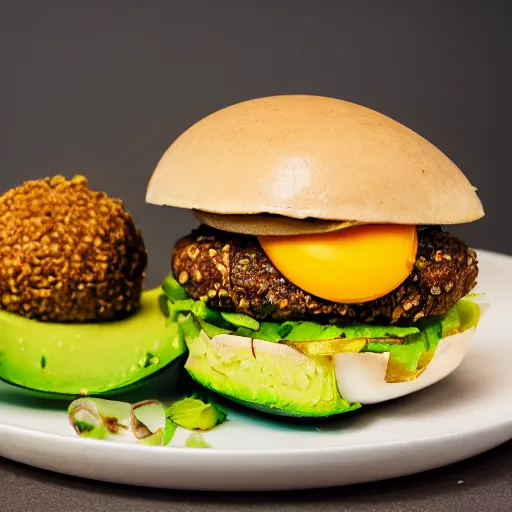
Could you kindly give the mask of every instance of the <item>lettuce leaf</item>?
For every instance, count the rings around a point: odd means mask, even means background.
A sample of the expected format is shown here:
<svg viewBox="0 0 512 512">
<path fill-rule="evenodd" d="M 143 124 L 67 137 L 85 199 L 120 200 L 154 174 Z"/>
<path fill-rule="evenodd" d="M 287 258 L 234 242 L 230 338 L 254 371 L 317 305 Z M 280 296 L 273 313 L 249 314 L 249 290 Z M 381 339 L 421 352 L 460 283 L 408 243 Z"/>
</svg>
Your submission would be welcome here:
<svg viewBox="0 0 512 512">
<path fill-rule="evenodd" d="M 401 382 L 414 380 L 424 371 L 432 359 L 439 343 L 442 338 L 442 324 L 436 324 L 419 333 L 407 337 L 402 344 L 391 344 L 384 342 L 369 342 L 361 352 L 383 353 L 388 352 L 389 356 L 385 380 L 388 382 Z"/>
<path fill-rule="evenodd" d="M 459 301 L 444 317 L 413 327 L 383 326 L 367 324 L 351 326 L 327 325 L 309 321 L 257 321 L 247 315 L 236 313 L 219 312 L 210 308 L 202 301 L 187 298 L 184 288 L 171 276 L 167 276 L 162 288 L 168 299 L 170 312 L 178 316 L 178 323 L 185 339 L 197 337 L 200 328 L 211 338 L 219 334 L 230 334 L 277 343 L 281 342 L 290 344 L 307 342 L 320 343 L 330 340 L 361 340 L 360 352 L 389 353 L 389 358 L 386 376 L 386 382 L 402 382 L 416 379 L 426 368 L 432 359 L 441 339 L 476 326 L 479 321 L 479 306 L 468 297 Z M 316 353 L 321 354 L 321 347 L 317 347 Z"/>
<path fill-rule="evenodd" d="M 285 341 L 307 341 L 326 340 L 338 338 L 346 339 L 367 338 L 402 338 L 421 332 L 417 327 L 405 327 L 368 325 L 348 326 L 326 325 L 310 321 L 285 321 L 281 322 L 265 321 L 259 322 L 247 315 L 240 313 L 219 312 L 210 308 L 202 301 L 189 298 L 184 299 L 185 290 L 172 276 L 168 276 L 161 287 L 169 300 L 169 310 L 175 314 L 180 313 L 191 313 L 199 321 L 206 332 L 230 333 L 273 342 Z M 221 329 L 209 329 L 206 323 Z"/>
</svg>

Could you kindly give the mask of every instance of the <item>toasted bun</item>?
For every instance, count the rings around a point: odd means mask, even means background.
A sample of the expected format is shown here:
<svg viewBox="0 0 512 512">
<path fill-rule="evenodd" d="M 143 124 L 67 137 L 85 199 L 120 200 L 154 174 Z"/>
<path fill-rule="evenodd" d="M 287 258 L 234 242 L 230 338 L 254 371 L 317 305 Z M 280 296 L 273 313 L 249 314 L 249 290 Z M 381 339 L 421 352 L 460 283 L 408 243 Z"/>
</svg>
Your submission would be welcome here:
<svg viewBox="0 0 512 512">
<path fill-rule="evenodd" d="M 196 350 L 191 350 L 185 367 L 197 381 L 224 396 L 238 401 L 241 397 L 236 395 L 240 383 L 231 382 L 222 370 L 233 364 L 240 365 L 247 355 L 259 369 L 260 378 L 254 389 L 245 393 L 251 397 L 242 396 L 245 405 L 259 409 L 264 405 L 267 412 L 272 412 L 272 406 L 268 404 L 268 396 L 265 391 L 275 387 L 275 369 L 269 368 L 267 357 L 271 357 L 277 368 L 293 367 L 300 368 L 306 364 L 308 356 L 289 345 L 275 343 L 227 334 L 220 334 L 210 339 L 202 331 L 202 342 L 205 349 L 196 355 Z M 432 359 L 426 369 L 415 380 L 400 382 L 387 382 L 385 378 L 389 353 L 357 353 L 345 352 L 333 356 L 337 388 L 342 398 L 352 403 L 373 404 L 390 400 L 416 392 L 442 380 L 458 368 L 468 351 L 475 327 L 461 333 L 449 336 L 441 340 Z M 214 382 L 204 382 L 205 366 L 198 370 L 201 365 L 196 363 L 207 351 L 210 355 L 206 374 L 215 374 L 217 378 Z M 274 397 L 275 403 L 284 402 L 277 391 Z M 275 414 L 282 413 L 276 405 Z"/>
<path fill-rule="evenodd" d="M 426 140 L 401 124 L 373 110 L 343 100 L 307 95 L 282 95 L 246 101 L 220 110 L 199 121 L 179 137 L 167 150 L 156 167 L 148 186 L 146 202 L 221 214 L 274 214 L 297 219 L 311 218 L 335 221 L 358 221 L 368 223 L 435 224 L 467 223 L 482 217 L 484 212 L 474 188 L 453 162 Z"/>
</svg>

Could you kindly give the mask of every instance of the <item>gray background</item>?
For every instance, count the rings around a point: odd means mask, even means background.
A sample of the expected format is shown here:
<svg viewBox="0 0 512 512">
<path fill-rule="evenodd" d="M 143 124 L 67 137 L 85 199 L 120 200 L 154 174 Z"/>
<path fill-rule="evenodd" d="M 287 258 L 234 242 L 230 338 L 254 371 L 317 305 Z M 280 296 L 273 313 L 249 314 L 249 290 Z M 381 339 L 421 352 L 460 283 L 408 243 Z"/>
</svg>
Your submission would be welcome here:
<svg viewBox="0 0 512 512">
<path fill-rule="evenodd" d="M 511 1 L 310 0 L 156 1 L 0 1 L 0 192 L 24 180 L 59 173 L 88 175 L 92 186 L 122 198 L 144 232 L 150 255 L 149 281 L 156 284 L 168 270 L 172 243 L 196 224 L 189 212 L 144 205 L 145 187 L 156 163 L 169 144 L 191 124 L 215 110 L 241 100 L 270 94 L 311 93 L 340 97 L 375 108 L 419 132 L 451 157 L 479 189 L 487 214 L 485 220 L 453 229 L 474 246 L 512 254 L 510 199 L 512 180 L 509 161 L 510 129 Z M 512 510 L 511 444 L 457 466 L 405 480 L 341 490 L 297 494 L 284 500 L 283 510 L 296 510 L 301 504 L 310 510 L 437 510 Z M 124 510 L 208 510 L 212 502 L 229 510 L 275 509 L 282 496 L 235 497 L 127 490 L 56 477 L 0 460 L 0 510 L 96 510 L 120 507 Z"/>
<path fill-rule="evenodd" d="M 144 205 L 145 188 L 156 163 L 169 144 L 190 125 L 211 112 L 235 102 L 258 96 L 286 93 L 311 93 L 345 98 L 377 109 L 414 129 L 450 156 L 478 188 L 488 216 L 476 223 L 453 229 L 472 245 L 512 254 L 512 237 L 508 235 L 512 181 L 508 156 L 510 141 L 510 29 L 512 2 L 504 1 L 315 0 L 149 1 L 0 1 L 0 191 L 29 178 L 37 178 L 56 173 L 88 175 L 92 186 L 123 198 L 143 230 L 150 255 L 149 284 L 155 284 L 168 270 L 171 244 L 196 223 L 189 212 Z"/>
</svg>

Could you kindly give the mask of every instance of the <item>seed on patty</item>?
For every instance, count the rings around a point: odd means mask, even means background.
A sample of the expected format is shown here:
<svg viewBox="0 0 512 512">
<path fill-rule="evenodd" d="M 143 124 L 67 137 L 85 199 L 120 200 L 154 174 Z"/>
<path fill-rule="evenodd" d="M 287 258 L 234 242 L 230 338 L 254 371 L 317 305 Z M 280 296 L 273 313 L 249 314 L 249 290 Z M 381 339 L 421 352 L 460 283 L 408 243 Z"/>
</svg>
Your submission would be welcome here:
<svg viewBox="0 0 512 512">
<path fill-rule="evenodd" d="M 279 309 L 281 309 L 282 310 L 287 308 L 289 303 L 288 299 L 284 298 L 282 299 L 280 299 L 278 305 Z"/>
<path fill-rule="evenodd" d="M 199 253 L 199 249 L 196 245 L 192 245 L 187 249 L 187 253 L 190 259 L 193 261 L 196 259 Z"/>
<path fill-rule="evenodd" d="M 0 196 L 0 309 L 44 321 L 67 322 L 97 321 L 119 318 L 138 307 L 147 263 L 147 256 L 142 236 L 129 213 L 125 211 L 120 200 L 108 197 L 105 193 L 91 190 L 85 177 L 76 175 L 71 181 L 59 175 L 51 178 L 27 181 Z"/>
<path fill-rule="evenodd" d="M 240 312 L 261 320 L 296 320 L 313 318 L 317 321 L 348 323 L 409 324 L 427 316 L 442 316 L 461 298 L 472 290 L 476 284 L 478 270 L 476 254 L 460 239 L 436 226 L 418 230 L 418 249 L 413 270 L 406 280 L 392 292 L 385 296 L 362 304 L 343 304 L 327 301 L 308 294 L 286 279 L 272 264 L 255 237 L 224 232 L 202 225 L 199 229 L 178 241 L 173 249 L 172 268 L 174 275 L 180 276 L 184 272 L 192 276 L 195 269 L 201 268 L 201 280 L 189 279 L 184 285 L 187 293 L 194 298 L 203 298 L 212 307 L 223 308 Z M 187 257 L 189 245 L 197 246 L 200 252 L 194 260 Z M 215 288 L 215 284 L 221 284 L 221 289 L 215 297 L 208 297 L 208 290 Z M 218 252 L 228 257 L 228 264 L 219 261 Z"/>
</svg>

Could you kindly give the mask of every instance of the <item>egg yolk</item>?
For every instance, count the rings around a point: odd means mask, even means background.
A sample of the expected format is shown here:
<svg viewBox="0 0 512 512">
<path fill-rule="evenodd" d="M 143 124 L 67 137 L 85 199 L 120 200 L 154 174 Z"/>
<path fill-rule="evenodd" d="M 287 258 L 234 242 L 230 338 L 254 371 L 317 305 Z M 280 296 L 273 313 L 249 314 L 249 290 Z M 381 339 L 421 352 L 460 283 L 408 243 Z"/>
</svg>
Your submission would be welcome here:
<svg viewBox="0 0 512 512">
<path fill-rule="evenodd" d="M 258 236 L 261 246 L 275 267 L 291 282 L 305 291 L 320 298 L 338 303 L 361 303 L 379 298 L 391 292 L 403 282 L 411 272 L 415 261 L 418 243 L 416 226 L 386 224 L 357 226 L 329 233 L 291 236 Z"/>
</svg>

